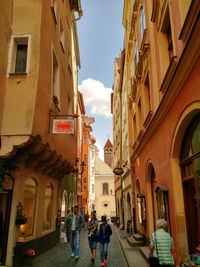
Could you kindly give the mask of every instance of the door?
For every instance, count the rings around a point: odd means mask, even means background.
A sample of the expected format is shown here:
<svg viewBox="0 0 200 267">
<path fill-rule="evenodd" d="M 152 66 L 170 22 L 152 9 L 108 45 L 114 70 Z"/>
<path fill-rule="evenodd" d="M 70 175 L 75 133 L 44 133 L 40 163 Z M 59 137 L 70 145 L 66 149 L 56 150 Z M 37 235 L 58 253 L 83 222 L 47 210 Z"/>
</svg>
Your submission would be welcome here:
<svg viewBox="0 0 200 267">
<path fill-rule="evenodd" d="M 8 237 L 9 223 L 10 219 L 10 215 L 11 203 L 12 193 L 8 191 L 4 191 L 0 192 L 0 263 L 1 265 L 5 265 L 6 257 L 7 245 Z"/>
<path fill-rule="evenodd" d="M 185 204 L 186 218 L 187 230 L 189 238 L 188 239 L 189 251 L 190 253 L 195 252 L 196 247 L 197 247 L 198 227 L 197 223 L 198 223 L 197 209 L 196 192 L 195 188 L 194 179 L 190 179 L 189 181 L 185 182 L 184 183 L 184 200 Z"/>
</svg>

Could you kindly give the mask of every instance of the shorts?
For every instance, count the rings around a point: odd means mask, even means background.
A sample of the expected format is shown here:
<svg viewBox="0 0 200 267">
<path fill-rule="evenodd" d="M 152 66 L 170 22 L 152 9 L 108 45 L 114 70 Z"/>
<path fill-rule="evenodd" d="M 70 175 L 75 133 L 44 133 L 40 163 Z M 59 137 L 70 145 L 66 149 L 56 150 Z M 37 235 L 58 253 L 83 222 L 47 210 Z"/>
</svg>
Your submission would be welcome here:
<svg viewBox="0 0 200 267">
<path fill-rule="evenodd" d="M 97 242 L 96 241 L 92 241 L 90 236 L 89 238 L 88 236 L 89 245 L 90 249 L 96 249 L 97 247 Z"/>
</svg>

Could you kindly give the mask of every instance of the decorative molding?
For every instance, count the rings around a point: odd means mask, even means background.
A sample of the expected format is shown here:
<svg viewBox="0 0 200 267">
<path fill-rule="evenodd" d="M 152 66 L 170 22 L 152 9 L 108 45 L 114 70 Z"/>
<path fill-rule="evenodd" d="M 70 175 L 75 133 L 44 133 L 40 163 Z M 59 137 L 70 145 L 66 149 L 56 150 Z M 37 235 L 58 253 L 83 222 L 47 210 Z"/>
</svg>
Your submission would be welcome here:
<svg viewBox="0 0 200 267">
<path fill-rule="evenodd" d="M 144 127 L 146 128 L 149 124 L 152 118 L 153 112 L 150 110 L 147 115 L 145 120 L 143 124 Z"/>
<path fill-rule="evenodd" d="M 186 41 L 186 40 L 191 32 L 192 29 L 195 21 L 196 19 L 199 20 L 198 15 L 199 17 L 200 7 L 200 1 L 194 0 L 192 0 L 186 17 L 181 31 L 180 34 L 179 39 L 183 40 L 181 41 Z"/>
<path fill-rule="evenodd" d="M 167 90 L 169 86 L 175 71 L 177 63 L 177 59 L 176 56 L 173 56 L 171 60 L 165 76 L 160 87 L 160 91 L 163 93 L 165 93 Z"/>
</svg>

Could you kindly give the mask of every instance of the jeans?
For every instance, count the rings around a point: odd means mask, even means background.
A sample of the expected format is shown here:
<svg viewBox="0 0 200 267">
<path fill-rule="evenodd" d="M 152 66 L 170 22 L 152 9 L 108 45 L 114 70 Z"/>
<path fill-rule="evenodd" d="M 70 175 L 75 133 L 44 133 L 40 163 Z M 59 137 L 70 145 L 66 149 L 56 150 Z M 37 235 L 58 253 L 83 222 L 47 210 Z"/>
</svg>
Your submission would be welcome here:
<svg viewBox="0 0 200 267">
<path fill-rule="evenodd" d="M 77 230 L 71 230 L 71 238 L 70 242 L 72 251 L 75 255 L 75 256 L 79 256 L 80 250 L 80 232 Z"/>
<path fill-rule="evenodd" d="M 108 249 L 108 243 L 100 243 L 100 252 L 101 262 L 104 262 L 104 259 L 107 259 Z"/>
</svg>

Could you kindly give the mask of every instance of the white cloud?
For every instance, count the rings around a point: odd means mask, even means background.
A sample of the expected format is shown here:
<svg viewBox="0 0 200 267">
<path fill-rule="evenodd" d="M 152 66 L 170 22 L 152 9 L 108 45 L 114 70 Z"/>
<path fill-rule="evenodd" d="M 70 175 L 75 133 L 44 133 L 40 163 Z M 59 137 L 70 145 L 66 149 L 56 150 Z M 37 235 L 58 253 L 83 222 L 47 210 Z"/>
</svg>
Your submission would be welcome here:
<svg viewBox="0 0 200 267">
<path fill-rule="evenodd" d="M 89 108 L 91 114 L 93 115 L 97 115 L 105 117 L 110 117 L 111 119 L 111 107 L 110 102 L 112 89 L 110 88 L 106 88 L 102 82 L 89 78 L 87 79 L 82 81 L 81 85 L 79 85 L 79 89 L 83 95 L 84 97 L 84 102 L 85 106 Z"/>
</svg>

